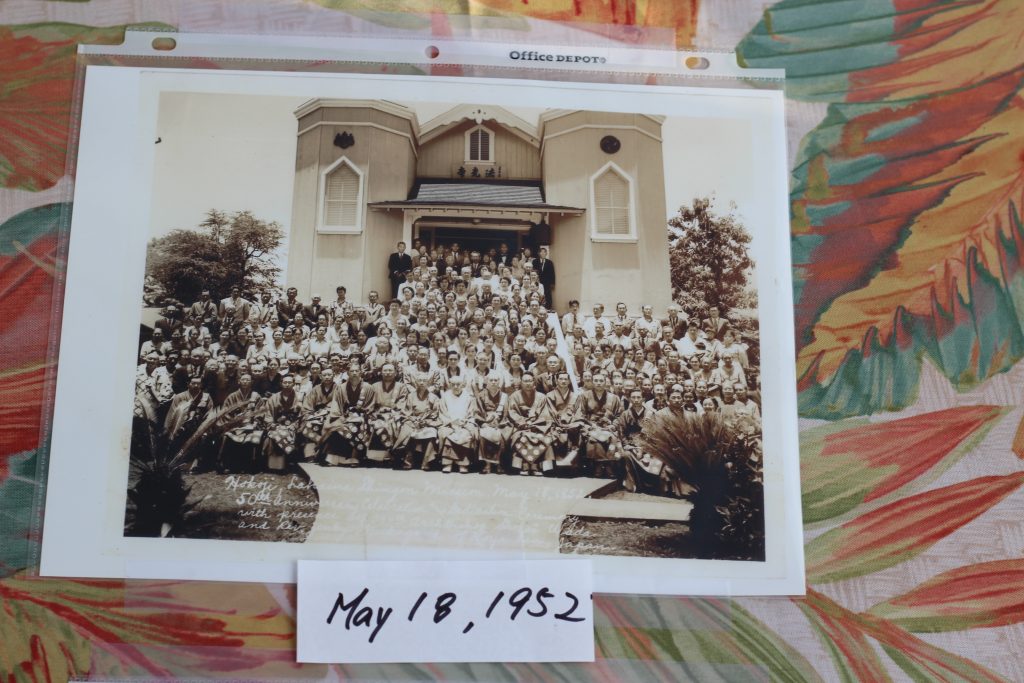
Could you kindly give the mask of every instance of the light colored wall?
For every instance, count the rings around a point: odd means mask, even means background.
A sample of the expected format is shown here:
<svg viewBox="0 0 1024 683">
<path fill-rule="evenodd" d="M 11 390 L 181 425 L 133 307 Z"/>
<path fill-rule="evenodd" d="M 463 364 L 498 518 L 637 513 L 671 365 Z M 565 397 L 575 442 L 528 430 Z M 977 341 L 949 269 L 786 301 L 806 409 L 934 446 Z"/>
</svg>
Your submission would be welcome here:
<svg viewBox="0 0 1024 683">
<path fill-rule="evenodd" d="M 466 161 L 465 146 L 465 132 L 477 125 L 474 121 L 465 121 L 439 137 L 429 141 L 421 147 L 417 173 L 422 177 L 445 178 L 457 178 L 455 171 L 461 166 L 469 166 Z M 494 133 L 494 165 L 501 167 L 503 179 L 540 179 L 540 162 L 538 149 L 520 138 L 510 133 L 494 121 L 485 121 L 483 124 Z M 485 166 L 481 166 L 482 173 Z"/>
<path fill-rule="evenodd" d="M 415 156 L 407 138 L 394 132 L 360 124 L 375 122 L 400 132 L 411 133 L 410 123 L 395 116 L 369 109 L 326 109 L 326 120 L 342 123 L 321 125 L 302 133 L 298 139 L 292 227 L 289 239 L 288 286 L 298 287 L 300 298 L 307 300 L 311 294 L 318 293 L 327 301 L 333 300 L 336 286 L 344 284 L 352 301 L 365 301 L 368 290 L 377 289 L 385 300 L 391 292 L 385 262 L 402 234 L 402 215 L 400 211 L 383 212 L 363 207 L 364 230 L 359 234 L 321 234 L 316 232 L 320 172 L 344 156 L 364 173 L 364 203 L 406 199 L 415 179 Z M 333 145 L 336 133 L 346 130 L 354 135 L 355 144 L 344 150 Z M 299 130 L 319 119 L 320 110 L 309 114 L 298 122 Z"/>
<path fill-rule="evenodd" d="M 570 298 L 579 298 L 582 312 L 589 314 L 594 302 L 603 302 L 610 313 L 617 301 L 624 301 L 634 315 L 639 313 L 642 304 L 651 304 L 657 313 L 664 312 L 671 301 L 662 146 L 658 140 L 631 128 L 576 128 L 583 125 L 612 126 L 634 126 L 654 135 L 659 135 L 657 122 L 637 115 L 596 112 L 578 112 L 546 123 L 543 163 L 546 199 L 549 204 L 586 207 L 584 216 L 548 219 L 553 226 L 552 257 L 556 264 L 558 281 L 555 291 L 555 306 L 562 311 Z M 633 178 L 638 241 L 631 243 L 593 242 L 590 230 L 590 178 L 610 160 Z M 608 155 L 599 148 L 601 138 L 609 134 L 615 135 L 622 143 L 618 153 Z M 555 137 L 549 135 L 559 131 L 572 131 Z"/>
</svg>

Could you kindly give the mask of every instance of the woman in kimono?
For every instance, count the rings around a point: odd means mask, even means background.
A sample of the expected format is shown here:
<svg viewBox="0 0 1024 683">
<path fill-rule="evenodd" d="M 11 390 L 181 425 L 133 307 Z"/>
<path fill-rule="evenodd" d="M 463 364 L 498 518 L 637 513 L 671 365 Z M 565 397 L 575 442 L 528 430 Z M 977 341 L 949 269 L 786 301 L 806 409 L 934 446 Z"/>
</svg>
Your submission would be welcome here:
<svg viewBox="0 0 1024 683">
<path fill-rule="evenodd" d="M 264 399 L 252 389 L 253 379 L 247 371 L 239 375 L 239 388 L 227 396 L 221 408 L 221 413 L 216 421 L 217 428 L 223 431 L 218 456 L 221 469 L 230 472 L 255 472 L 262 468 L 257 466 L 257 454 L 260 450 L 265 433 L 265 421 L 263 411 Z"/>
<path fill-rule="evenodd" d="M 472 457 L 475 453 L 478 430 L 474 420 L 475 404 L 473 395 L 465 389 L 465 378 L 459 374 L 449 379 L 449 388 L 442 393 L 440 401 L 440 421 L 441 425 L 438 429 L 438 438 L 443 464 L 443 472 L 448 473 L 452 471 L 453 466 L 457 466 L 461 473 L 468 472 Z"/>
<path fill-rule="evenodd" d="M 263 445 L 263 452 L 266 457 L 266 468 L 271 471 L 283 471 L 294 453 L 297 445 L 297 428 L 301 414 L 301 403 L 295 390 L 295 378 L 290 375 L 281 375 L 281 392 L 272 395 L 266 402 L 265 408 L 267 415 L 268 430 Z"/>
<path fill-rule="evenodd" d="M 555 470 L 560 468 L 567 471 L 575 470 L 578 466 L 578 459 L 581 425 L 577 417 L 576 408 L 578 393 L 572 389 L 570 375 L 563 371 L 556 374 L 554 389 L 546 395 L 553 421 L 551 431 Z"/>
<path fill-rule="evenodd" d="M 436 455 L 437 429 L 439 422 L 439 399 L 429 391 L 430 376 L 424 373 L 419 373 L 414 377 L 415 389 L 406 393 L 399 406 L 402 422 L 393 451 L 395 455 L 402 455 L 402 469 L 409 470 L 413 468 L 416 460 L 421 459 L 423 470 L 428 470 Z"/>
<path fill-rule="evenodd" d="M 319 448 L 322 458 L 328 465 L 343 466 L 357 466 L 365 459 L 371 436 L 368 418 L 374 407 L 374 392 L 371 386 L 362 380 L 362 364 L 358 358 L 351 358 L 348 364 L 348 378 L 336 390 Z"/>
<path fill-rule="evenodd" d="M 581 423 L 581 431 L 587 462 L 592 463 L 595 477 L 616 478 L 617 461 L 621 456 L 621 443 L 615 431 L 615 421 L 622 410 L 622 403 L 620 398 L 607 390 L 607 377 L 602 371 L 593 375 L 593 388 L 584 390 L 577 401 L 577 418 Z"/>
<path fill-rule="evenodd" d="M 334 369 L 326 366 L 320 373 L 320 382 L 309 391 L 302 401 L 302 418 L 299 425 L 299 433 L 303 448 L 303 454 L 305 462 L 315 462 L 317 454 L 317 449 L 323 434 L 324 426 L 328 419 L 336 390 Z"/>
<path fill-rule="evenodd" d="M 502 378 L 497 372 L 490 372 L 487 376 L 485 389 L 476 396 L 476 419 L 479 426 L 479 458 L 483 465 L 482 473 L 486 474 L 495 471 L 503 473 L 502 457 L 510 431 L 505 424 L 505 415 L 508 395 L 502 390 Z"/>
<path fill-rule="evenodd" d="M 521 475 L 528 476 L 532 474 L 538 476 L 553 468 L 552 438 L 549 433 L 552 423 L 548 402 L 545 395 L 537 390 L 535 378 L 532 372 L 524 372 L 521 378 L 521 388 L 510 396 L 507 406 L 507 418 L 511 428 L 509 440 L 512 452 L 512 466 L 520 471 Z"/>
</svg>

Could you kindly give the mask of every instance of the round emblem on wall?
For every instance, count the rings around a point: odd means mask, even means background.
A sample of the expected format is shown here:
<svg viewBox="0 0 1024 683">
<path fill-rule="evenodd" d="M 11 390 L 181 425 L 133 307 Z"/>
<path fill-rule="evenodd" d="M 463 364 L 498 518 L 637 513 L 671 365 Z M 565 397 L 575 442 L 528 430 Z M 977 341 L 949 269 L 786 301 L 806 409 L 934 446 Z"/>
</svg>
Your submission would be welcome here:
<svg viewBox="0 0 1024 683">
<path fill-rule="evenodd" d="M 621 143 L 619 139 L 611 135 L 607 135 L 600 140 L 600 147 L 605 153 L 612 154 L 616 153 L 621 148 Z"/>
</svg>

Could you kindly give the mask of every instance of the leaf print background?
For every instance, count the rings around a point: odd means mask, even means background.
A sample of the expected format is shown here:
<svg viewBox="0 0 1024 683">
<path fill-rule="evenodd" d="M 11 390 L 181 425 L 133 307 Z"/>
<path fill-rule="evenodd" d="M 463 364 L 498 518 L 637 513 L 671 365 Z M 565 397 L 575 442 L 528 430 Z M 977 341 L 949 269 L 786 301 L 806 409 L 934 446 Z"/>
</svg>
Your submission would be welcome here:
<svg viewBox="0 0 1024 683">
<path fill-rule="evenodd" d="M 1024 305 L 1024 55 L 1020 35 L 1024 5 L 1016 0 L 883 0 L 860 3 L 746 0 L 732 2 L 427 0 L 294 0 L 286 3 L 177 0 L 160 3 L 5 1 L 0 7 L 0 580 L 0 672 L 13 680 L 65 680 L 72 676 L 227 677 L 290 679 L 417 680 L 1024 680 L 1024 622 L 1022 504 Z M 492 16 L 539 43 L 557 39 L 735 47 L 744 64 L 787 68 L 792 131 L 799 131 L 790 187 L 802 432 L 801 457 L 809 585 L 807 598 L 738 600 L 601 596 L 596 600 L 597 662 L 577 665 L 407 665 L 300 667 L 293 663 L 294 595 L 292 587 L 174 582 L 61 581 L 26 578 L 38 539 L 32 505 L 39 491 L 40 426 L 48 410 L 44 398 L 54 285 L 62 267 L 59 222 L 69 208 L 65 169 L 76 42 L 116 42 L 129 24 L 203 31 L 457 35 L 471 16 L 482 36 Z"/>
</svg>

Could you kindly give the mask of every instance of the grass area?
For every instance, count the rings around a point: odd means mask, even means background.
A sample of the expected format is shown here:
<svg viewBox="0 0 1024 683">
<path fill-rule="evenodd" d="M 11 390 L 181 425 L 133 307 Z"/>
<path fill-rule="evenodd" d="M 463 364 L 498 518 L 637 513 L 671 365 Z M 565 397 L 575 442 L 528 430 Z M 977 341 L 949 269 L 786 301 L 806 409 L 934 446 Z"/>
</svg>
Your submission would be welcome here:
<svg viewBox="0 0 1024 683">
<path fill-rule="evenodd" d="M 201 501 L 187 520 L 178 537 L 231 540 L 304 542 L 313 525 L 319 505 L 318 495 L 307 475 L 300 469 L 282 474 L 225 475 L 214 473 L 185 475 L 186 484 L 192 487 L 189 499 Z"/>
<path fill-rule="evenodd" d="M 700 558 L 701 554 L 690 543 L 688 524 L 681 522 L 568 516 L 563 522 L 559 540 L 560 552 L 569 553 L 659 558 Z"/>
</svg>

